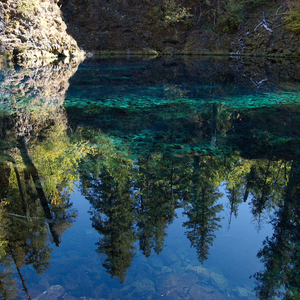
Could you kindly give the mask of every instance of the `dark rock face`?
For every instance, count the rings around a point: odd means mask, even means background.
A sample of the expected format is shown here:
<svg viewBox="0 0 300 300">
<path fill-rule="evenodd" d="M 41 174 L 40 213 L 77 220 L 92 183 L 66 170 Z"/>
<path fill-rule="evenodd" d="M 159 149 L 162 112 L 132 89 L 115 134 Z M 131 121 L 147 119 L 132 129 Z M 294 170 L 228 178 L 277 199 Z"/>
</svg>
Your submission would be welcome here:
<svg viewBox="0 0 300 300">
<path fill-rule="evenodd" d="M 227 54 L 261 56 L 300 56 L 300 41 L 298 36 L 285 31 L 283 24 L 283 14 L 273 9 L 263 15 L 261 8 L 254 12 L 248 13 L 244 21 L 235 33 L 218 33 L 212 25 L 210 29 L 195 25 L 194 19 L 189 23 L 181 22 L 165 25 L 157 7 L 161 7 L 162 1 L 148 1 L 126 0 L 115 2 L 103 0 L 60 0 L 61 8 L 70 33 L 76 40 L 81 47 L 88 51 L 119 51 L 126 53 L 156 51 L 165 54 Z M 191 1 L 187 1 L 185 5 L 189 7 Z M 280 0 L 277 7 L 281 5 Z"/>
<path fill-rule="evenodd" d="M 61 12 L 55 0 L 22 0 L 18 1 L 6 0 L 1 0 L 0 5 L 0 54 L 8 54 L 16 61 L 21 62 L 41 59 L 52 59 L 60 56 L 67 57 L 83 56 L 84 52 L 79 49 L 75 40 L 66 33 L 66 26 L 61 16 Z"/>
<path fill-rule="evenodd" d="M 236 32 L 232 33 L 222 33 L 215 25 L 205 26 L 197 23 L 196 14 L 188 19 L 183 19 L 179 22 L 167 23 L 164 15 L 163 2 L 159 0 L 148 1 L 130 0 L 115 1 L 105 0 L 24 0 L 17 1 L 4 0 L 0 1 L 0 54 L 8 54 L 19 62 L 44 58 L 56 58 L 60 56 L 69 57 L 82 56 L 84 52 L 77 47 L 92 52 L 115 51 L 125 54 L 155 54 L 160 53 L 168 55 L 179 54 L 216 54 L 262 56 L 300 56 L 300 37 L 286 31 L 283 22 L 284 14 L 274 8 L 281 5 L 280 0 L 274 2 L 273 7 L 264 13 L 259 9 L 254 12 L 248 13 Z M 183 6 L 192 8 L 193 4 L 192 0 L 187 0 Z"/>
<path fill-rule="evenodd" d="M 152 48 L 151 44 L 153 40 L 157 40 L 155 35 L 146 23 L 146 16 L 149 10 L 149 6 L 141 2 L 136 2 L 119 1 L 121 2 L 96 0 L 91 1 L 79 0 L 61 0 L 60 2 L 64 17 L 68 25 L 69 32 L 77 41 L 80 46 L 87 50 L 117 50 L 127 52 L 142 50 L 145 48 Z"/>
</svg>

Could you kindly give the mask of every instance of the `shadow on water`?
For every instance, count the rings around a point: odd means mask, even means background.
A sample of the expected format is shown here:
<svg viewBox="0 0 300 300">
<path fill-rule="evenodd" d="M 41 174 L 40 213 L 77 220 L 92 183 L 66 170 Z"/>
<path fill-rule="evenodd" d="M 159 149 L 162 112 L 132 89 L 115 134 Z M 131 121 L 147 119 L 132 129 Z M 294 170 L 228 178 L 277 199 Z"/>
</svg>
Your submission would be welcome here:
<svg viewBox="0 0 300 300">
<path fill-rule="evenodd" d="M 1 76 L 0 177 L 0 251 L 1 259 L 0 290 L 4 299 L 15 299 L 22 288 L 26 295 L 19 298 L 32 298 L 42 292 L 41 281 L 28 267 L 47 281 L 44 289 L 66 283 L 56 299 L 67 295 L 76 299 L 83 296 L 108 299 L 155 299 L 163 297 L 171 299 L 293 299 L 299 297 L 298 267 L 299 247 L 298 216 L 300 120 L 299 115 L 297 70 L 294 66 L 283 62 L 250 62 L 219 59 L 156 61 L 126 60 L 117 61 L 100 59 L 85 62 L 78 67 L 61 65 L 39 69 L 2 70 Z M 252 291 L 252 282 L 247 282 L 231 281 L 220 273 L 221 266 L 208 264 L 211 250 L 221 228 L 225 210 L 224 198 L 229 209 L 228 226 L 238 217 L 240 206 L 247 202 L 258 229 L 263 226 L 266 215 L 271 216 L 274 234 L 266 238 L 261 249 L 256 250 L 261 261 L 261 269 L 253 272 L 256 296 Z M 82 267 L 82 273 L 62 271 L 51 255 L 55 247 L 64 244 L 63 234 L 75 221 L 77 212 L 72 203 L 72 192 L 77 182 L 82 196 L 89 202 L 90 225 L 97 233 L 95 266 L 97 270 L 87 265 Z M 182 230 L 189 243 L 179 243 L 173 249 L 166 245 L 169 227 L 177 220 L 179 210 L 183 215 Z M 72 266 L 77 263 L 76 256 L 64 258 Z M 256 76 L 268 76 L 268 80 L 260 81 L 251 75 L 256 69 Z M 196 251 L 187 255 L 189 245 Z M 77 242 L 82 244 L 83 236 L 77 236 Z M 47 86 L 43 85 L 45 77 L 50 78 Z M 294 75 L 284 80 L 288 71 Z M 120 284 L 109 278 L 118 278 Z M 33 278 L 25 276 L 26 270 Z"/>
</svg>

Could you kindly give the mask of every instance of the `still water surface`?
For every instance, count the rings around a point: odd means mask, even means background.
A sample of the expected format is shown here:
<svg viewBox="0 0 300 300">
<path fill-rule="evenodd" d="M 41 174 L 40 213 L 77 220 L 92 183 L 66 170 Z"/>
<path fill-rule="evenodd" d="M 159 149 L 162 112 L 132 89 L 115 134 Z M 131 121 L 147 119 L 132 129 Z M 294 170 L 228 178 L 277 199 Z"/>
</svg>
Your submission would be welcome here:
<svg viewBox="0 0 300 300">
<path fill-rule="evenodd" d="M 1 259 L 0 290 L 2 299 L 257 299 L 300 299 L 299 195 L 300 191 L 299 120 L 300 61 L 253 60 L 216 58 L 186 60 L 173 58 L 169 60 L 133 58 L 87 59 L 79 65 L 59 62 L 55 65 L 28 69 L 16 66 L 2 66 L 0 74 L 1 108 L 0 135 L 0 255 Z"/>
</svg>

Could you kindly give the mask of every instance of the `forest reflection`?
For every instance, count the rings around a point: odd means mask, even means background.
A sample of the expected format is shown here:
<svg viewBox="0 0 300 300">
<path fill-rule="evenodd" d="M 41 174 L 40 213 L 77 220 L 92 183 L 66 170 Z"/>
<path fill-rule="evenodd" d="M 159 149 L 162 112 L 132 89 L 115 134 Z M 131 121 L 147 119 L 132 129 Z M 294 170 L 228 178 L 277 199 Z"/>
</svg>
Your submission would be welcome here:
<svg viewBox="0 0 300 300">
<path fill-rule="evenodd" d="M 76 110 L 76 108 L 58 109 L 42 121 L 36 113 L 32 114 L 28 112 L 3 116 L 1 120 L 0 192 L 1 200 L 0 222 L 1 256 L 0 290 L 4 299 L 14 299 L 18 290 L 14 282 L 14 273 L 19 276 L 24 290 L 30 299 L 21 267 L 29 264 L 39 274 L 48 269 L 53 244 L 60 245 L 64 231 L 71 226 L 78 214 L 72 207 L 70 195 L 74 186 L 78 182 L 82 193 L 91 205 L 90 213 L 93 228 L 100 234 L 97 252 L 106 255 L 102 265 L 112 277 L 117 277 L 122 283 L 134 258 L 137 246 L 147 258 L 153 253 L 159 254 L 163 250 L 166 231 L 175 218 L 177 208 L 182 208 L 187 219 L 183 224 L 187 238 L 196 249 L 199 261 L 203 263 L 207 258 L 221 224 L 220 213 L 225 209 L 219 201 L 225 195 L 230 209 L 230 219 L 238 216 L 239 205 L 244 202 L 250 203 L 253 216 L 259 227 L 266 213 L 273 214 L 274 235 L 265 240 L 263 247 L 258 254 L 264 264 L 264 269 L 254 274 L 257 283 L 256 290 L 258 299 L 272 299 L 279 295 L 285 299 L 297 299 L 299 295 L 299 246 L 300 237 L 298 196 L 300 191 L 299 154 L 299 107 L 280 106 L 269 109 L 267 121 L 264 109 L 240 112 L 226 110 L 216 104 L 208 104 L 200 111 L 182 111 L 182 107 L 168 107 L 159 111 L 152 110 L 127 112 L 119 109 Z M 225 194 L 219 191 L 221 185 L 225 185 Z M 282 125 L 291 120 L 289 127 Z"/>
<path fill-rule="evenodd" d="M 263 90 L 269 93 L 270 102 L 262 102 L 264 95 L 252 102 L 247 98 L 240 104 L 242 96 L 226 101 L 215 100 L 224 95 L 239 95 L 238 82 L 242 82 L 243 90 L 257 93 L 257 88 L 249 85 L 248 74 L 259 73 L 260 67 L 255 66 L 255 71 L 240 67 L 231 70 L 228 65 L 199 61 L 197 65 L 193 62 L 158 63 L 157 67 L 140 62 L 133 69 L 128 62 L 125 78 L 122 62 L 119 69 L 110 63 L 98 73 L 92 68 L 93 77 L 73 77 L 75 91 L 69 102 L 64 99 L 71 79 L 79 65 L 49 66 L 38 69 L 8 69 L 1 80 L 0 157 L 0 298 L 15 299 L 21 287 L 30 299 L 27 279 L 22 268 L 29 265 L 38 274 L 45 272 L 50 264 L 52 250 L 62 244 L 64 232 L 71 227 L 77 216 L 70 197 L 75 185 L 79 185 L 82 194 L 90 203 L 91 226 L 99 233 L 97 251 L 108 274 L 123 283 L 138 249 L 146 257 L 163 252 L 168 227 L 176 217 L 176 209 L 181 208 L 187 220 L 182 224 L 187 238 L 196 250 L 199 262 L 204 263 L 208 258 L 218 230 L 221 226 L 221 214 L 225 208 L 220 199 L 226 199 L 231 220 L 238 217 L 240 204 L 248 202 L 258 230 L 263 223 L 266 215 L 272 215 L 273 236 L 266 238 L 258 254 L 265 267 L 253 275 L 256 280 L 256 291 L 258 299 L 299 299 L 300 241 L 299 207 L 300 175 L 299 105 L 280 104 L 281 99 L 295 99 L 293 94 L 284 93 L 288 84 L 280 77 L 287 73 L 271 70 L 268 74 L 279 78 Z M 297 65 L 293 65 L 294 79 L 291 91 L 298 91 Z M 124 90 L 130 77 L 137 81 Z M 277 99 L 273 94 L 274 89 L 285 96 Z M 146 98 L 135 92 L 138 87 Z M 156 80 L 160 85 L 147 85 Z M 189 87 L 191 80 L 196 84 Z M 84 90 L 81 85 L 88 85 Z"/>
</svg>

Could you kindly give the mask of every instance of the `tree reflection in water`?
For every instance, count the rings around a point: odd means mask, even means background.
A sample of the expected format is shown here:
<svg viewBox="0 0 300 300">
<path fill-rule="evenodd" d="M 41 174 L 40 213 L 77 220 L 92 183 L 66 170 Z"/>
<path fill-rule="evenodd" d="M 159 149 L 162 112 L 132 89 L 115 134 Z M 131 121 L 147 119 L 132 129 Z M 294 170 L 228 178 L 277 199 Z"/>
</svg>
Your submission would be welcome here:
<svg viewBox="0 0 300 300">
<path fill-rule="evenodd" d="M 27 298 L 31 299 L 27 284 L 28 279 L 22 272 L 22 266 L 29 265 L 40 275 L 49 267 L 52 248 L 49 242 L 49 233 L 56 246 L 60 245 L 61 237 L 66 229 L 72 226 L 77 214 L 73 208 L 69 198 L 72 187 L 78 178 L 76 170 L 78 166 L 78 161 L 83 157 L 85 148 L 81 145 L 73 144 L 67 134 L 67 120 L 65 112 L 60 106 L 64 98 L 64 94 L 68 86 L 68 79 L 77 69 L 76 65 L 66 67 L 56 66 L 47 66 L 37 70 L 33 69 L 7 70 L 0 88 L 1 92 L 10 97 L 1 103 L 6 113 L 1 115 L 0 130 L 0 231 L 0 261 L 1 265 L 0 282 L 0 297 L 4 299 L 16 299 L 18 290 L 22 289 L 26 294 Z M 21 288 L 15 279 L 15 273 L 20 278 Z"/>
<path fill-rule="evenodd" d="M 163 127 L 163 119 L 157 114 L 155 120 L 142 114 L 141 124 L 138 120 L 138 115 L 133 116 L 138 127 L 152 127 L 151 133 L 145 129 L 135 139 L 126 128 L 114 128 L 116 136 L 122 136 L 126 133 L 130 136 L 122 141 L 107 138 L 104 133 L 93 132 L 93 143 L 97 140 L 98 156 L 89 155 L 84 158 L 80 172 L 83 193 L 94 207 L 91 212 L 94 226 L 102 236 L 99 242 L 99 252 L 106 254 L 104 266 L 112 276 L 119 276 L 120 281 L 124 280 L 127 267 L 131 266 L 134 242 L 139 241 L 140 249 L 146 257 L 150 256 L 152 247 L 157 254 L 163 249 L 167 226 L 174 218 L 176 208 L 182 207 L 188 220 L 182 225 L 187 228 L 186 234 L 192 245 L 197 251 L 199 261 L 203 263 L 209 255 L 209 249 L 213 243 L 216 231 L 220 228 L 220 213 L 225 208 L 217 202 L 222 195 L 218 190 L 219 185 L 224 184 L 231 216 L 237 217 L 240 203 L 248 201 L 259 229 L 263 215 L 277 209 L 281 206 L 290 182 L 291 170 L 294 164 L 290 161 L 293 156 L 289 148 L 291 139 L 295 140 L 292 148 L 299 143 L 295 128 L 299 122 L 295 114 L 294 132 L 289 139 L 281 139 L 282 128 L 262 122 L 260 112 L 257 112 L 256 117 L 260 122 L 248 122 L 249 118 L 254 119 L 252 113 L 239 113 L 238 119 L 225 117 L 228 112 L 224 111 L 225 116 L 220 113 L 219 120 L 214 126 L 215 143 L 212 148 L 210 126 L 206 127 L 205 112 L 201 117 L 203 126 L 199 128 L 198 123 L 193 123 L 200 118 L 189 115 L 189 119 L 168 118 Z M 86 139 L 91 134 L 92 127 L 81 127 L 77 128 Z M 255 150 L 247 148 L 247 143 L 251 145 L 258 142 L 257 133 L 269 137 L 264 139 L 259 139 L 259 144 Z M 117 231 L 119 227 L 118 237 L 114 239 L 114 249 L 104 241 L 112 241 L 112 233 Z M 153 130 L 152 122 L 156 122 L 161 129 Z M 127 116 L 122 115 L 123 124 L 130 124 L 129 120 L 124 120 Z M 110 120 L 102 126 L 116 126 Z M 277 121 L 279 116 L 275 110 L 274 117 Z M 114 225 L 109 225 L 112 220 L 116 220 Z M 217 130 L 222 127 L 222 134 Z M 292 180 L 299 182 L 299 177 Z M 117 262 L 122 257 L 122 264 Z M 286 113 L 292 114 L 287 108 Z M 123 270 L 119 274 L 116 270 Z M 118 119 L 118 114 L 113 115 Z"/>
<path fill-rule="evenodd" d="M 268 109 L 268 119 L 265 109 L 230 109 L 219 103 L 205 103 L 195 110 L 180 102 L 168 103 L 167 98 L 184 97 L 189 93 L 173 85 L 167 85 L 161 92 L 165 102 L 155 108 L 140 109 L 106 108 L 92 104 L 85 108 L 73 106 L 62 108 L 64 92 L 54 108 L 31 112 L 22 107 L 1 117 L 0 150 L 0 200 L 0 250 L 1 262 L 0 285 L 1 296 L 6 299 L 15 299 L 18 288 L 13 275 L 17 274 L 29 300 L 30 296 L 21 266 L 30 265 L 38 273 L 42 273 L 48 268 L 52 249 L 49 238 L 59 247 L 65 229 L 71 227 L 77 215 L 69 198 L 75 182 L 79 182 L 82 194 L 89 202 L 92 225 L 100 235 L 97 252 L 105 255 L 102 264 L 109 275 L 124 283 L 127 271 L 133 262 L 137 246 L 146 258 L 154 253 L 160 254 L 164 247 L 168 226 L 175 220 L 177 208 L 182 208 L 186 217 L 183 227 L 192 247 L 196 249 L 199 261 L 203 263 L 207 259 L 217 231 L 221 226 L 221 212 L 225 209 L 218 201 L 223 196 L 219 187 L 224 184 L 231 219 L 238 215 L 240 204 L 248 202 L 259 229 L 265 213 L 273 213 L 274 235 L 267 239 L 258 254 L 264 264 L 264 269 L 254 275 L 257 285 L 256 290 L 258 299 L 273 299 L 277 296 L 286 299 L 299 299 L 299 293 L 299 213 L 298 201 L 299 191 L 299 108 L 280 105 Z M 287 120 L 294 120 L 288 127 L 281 125 Z"/>
<path fill-rule="evenodd" d="M 55 177 L 51 175 L 60 170 L 49 169 L 49 165 L 54 166 L 51 162 L 52 157 L 48 155 L 40 160 L 35 150 L 34 139 L 39 139 L 39 150 L 42 151 L 43 144 L 49 146 L 52 138 L 52 147 L 60 140 L 60 135 L 55 135 L 55 130 L 44 140 L 37 138 L 45 133 L 40 126 L 40 132 L 32 133 L 32 138 L 28 136 L 24 138 L 17 135 L 8 135 L 9 129 L 3 135 L 6 139 L 6 147 L 2 148 L 1 159 L 1 181 L 3 185 L 1 200 L 1 237 L 3 251 L 1 260 L 8 270 L 15 268 L 28 298 L 30 297 L 26 284 L 26 280 L 22 274 L 21 269 L 23 265 L 31 265 L 38 274 L 42 273 L 48 268 L 50 256 L 52 249 L 49 243 L 48 229 L 54 243 L 59 246 L 63 232 L 72 225 L 76 217 L 76 210 L 72 209 L 72 204 L 69 199 L 70 193 L 65 187 L 71 188 L 75 179 L 74 174 L 76 166 L 66 174 L 64 168 L 65 177 L 55 182 Z M 14 299 L 14 286 L 11 282 L 10 272 L 4 272 L 2 280 L 1 291 L 4 298 L 9 299 Z M 64 149 L 65 156 L 55 159 L 61 159 L 61 167 L 68 158 L 67 153 L 71 145 L 66 143 Z M 60 122 L 53 127 L 60 130 L 64 123 Z M 76 153 L 72 160 L 79 159 Z M 13 127 L 10 132 L 18 132 Z M 45 126 L 52 123 L 49 119 Z M 52 186 L 46 184 L 50 181 Z"/>
<path fill-rule="evenodd" d="M 300 295 L 300 222 L 300 205 L 299 201 L 300 191 L 300 181 L 299 156 L 296 156 L 291 165 L 287 183 L 285 187 L 283 196 L 278 204 L 275 211 L 275 215 L 272 221 L 274 229 L 274 233 L 272 237 L 267 237 L 263 244 L 263 248 L 258 252 L 258 256 L 264 264 L 264 270 L 255 274 L 257 284 L 256 291 L 259 299 L 276 299 L 277 296 L 281 299 L 299 299 Z"/>
</svg>

